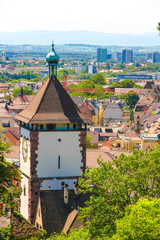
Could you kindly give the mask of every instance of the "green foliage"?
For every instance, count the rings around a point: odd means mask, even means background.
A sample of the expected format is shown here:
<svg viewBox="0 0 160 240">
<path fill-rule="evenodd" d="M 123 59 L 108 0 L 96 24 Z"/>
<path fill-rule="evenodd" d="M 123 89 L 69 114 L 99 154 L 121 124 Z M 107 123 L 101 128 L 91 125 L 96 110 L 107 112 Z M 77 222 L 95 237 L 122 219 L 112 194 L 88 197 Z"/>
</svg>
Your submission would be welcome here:
<svg viewBox="0 0 160 240">
<path fill-rule="evenodd" d="M 11 97 L 9 95 L 5 95 L 4 98 L 5 99 L 9 99 Z"/>
<path fill-rule="evenodd" d="M 2 201 L 6 203 L 8 207 L 12 204 L 15 204 L 14 203 L 14 198 L 18 195 L 20 194 L 20 190 L 17 190 L 16 192 L 15 185 L 13 184 L 13 180 L 15 180 L 19 181 L 20 179 L 20 174 L 18 170 L 10 163 L 5 160 L 5 154 L 11 151 L 12 150 L 9 150 L 10 145 L 8 143 L 1 141 L 0 142 L 0 201 Z M 0 138 L 4 135 L 0 134 Z M 12 205 L 13 209 L 15 207 Z"/>
<path fill-rule="evenodd" d="M 13 89 L 12 94 L 15 98 L 16 97 L 20 95 L 21 88 L 20 87 L 18 88 Z M 23 94 L 26 95 L 32 95 L 33 94 L 34 95 L 32 91 L 27 87 L 24 87 L 23 90 Z"/>
<path fill-rule="evenodd" d="M 124 80 L 119 83 L 115 82 L 110 85 L 117 88 L 144 88 L 142 86 L 135 84 L 135 82 L 131 80 L 127 79 L 125 80 Z"/>
<path fill-rule="evenodd" d="M 12 236 L 11 231 L 11 226 L 7 226 L 9 227 L 4 227 L 0 228 L 0 240 L 10 240 L 11 238 L 11 234 Z"/>
<path fill-rule="evenodd" d="M 90 79 L 91 82 L 98 85 L 105 85 L 106 84 L 104 76 L 102 74 L 98 73 L 99 74 L 94 75 L 94 77 Z"/>
<path fill-rule="evenodd" d="M 123 94 L 117 95 L 118 98 L 126 102 L 126 104 L 130 107 L 131 111 L 135 106 L 139 99 L 139 97 L 137 93 L 131 90 L 131 92 L 130 90 L 127 94 Z"/>
<path fill-rule="evenodd" d="M 85 81 L 80 82 L 80 83 L 75 86 L 72 87 L 77 88 L 86 88 L 99 89 L 103 89 L 103 86 L 102 85 L 106 84 L 105 81 L 105 79 L 103 75 L 101 74 L 96 74 L 94 77 L 89 79 Z M 74 96 L 83 96 L 85 98 L 96 98 L 103 99 L 108 98 L 114 93 L 104 93 L 92 92 L 94 93 L 89 92 L 85 92 L 81 91 L 83 92 L 73 92 L 69 95 Z"/>
<path fill-rule="evenodd" d="M 123 69 L 127 66 L 123 63 L 121 61 L 120 63 L 116 64 L 114 68 L 115 69 Z"/>
<path fill-rule="evenodd" d="M 116 232 L 116 220 L 122 218 L 125 212 L 125 207 L 129 204 L 133 204 L 137 202 L 139 198 L 146 196 L 153 197 L 160 196 L 160 181 L 159 177 L 160 167 L 160 160 L 159 156 L 160 152 L 160 146 L 156 146 L 158 147 L 150 152 L 141 152 L 135 151 L 130 155 L 128 156 L 121 154 L 118 159 L 117 157 L 111 162 L 106 163 L 99 159 L 98 160 L 99 166 L 95 169 L 86 170 L 82 177 L 79 181 L 79 185 L 81 188 L 80 192 L 85 193 L 90 192 L 91 194 L 90 200 L 86 204 L 86 208 L 80 209 L 81 217 L 84 221 L 86 227 L 93 238 L 94 239 L 100 238 L 101 239 L 105 239 L 105 237 L 112 237 Z"/>
<path fill-rule="evenodd" d="M 125 210 L 125 216 L 121 219 L 116 221 L 116 229 L 117 227 L 116 234 L 110 239 L 115 240 L 134 240 L 136 239 L 141 240 L 145 239 L 146 240 L 156 240 L 160 239 L 160 199 L 154 199 L 150 198 L 152 199 L 142 199 L 138 201 L 135 205 L 129 205 Z"/>
<path fill-rule="evenodd" d="M 142 71 L 146 70 L 151 72 L 160 71 L 160 63 L 147 63 L 146 66 L 141 67 L 140 70 L 142 70 Z"/>
<path fill-rule="evenodd" d="M 60 69 L 57 74 L 58 79 L 61 80 L 63 79 L 63 75 L 74 75 L 72 74 L 77 75 L 77 72 L 75 70 L 69 69 Z"/>
<path fill-rule="evenodd" d="M 84 79 L 88 79 L 92 78 L 94 74 L 88 73 L 80 73 L 78 77 L 78 79 L 82 79 L 80 80 Z"/>
<path fill-rule="evenodd" d="M 40 79 L 38 77 L 38 73 L 33 71 L 34 70 L 29 70 L 25 71 L 23 70 L 21 71 L 20 72 L 16 74 L 17 73 L 12 74 L 6 71 L 7 72 L 0 72 L 0 79 L 1 79 L 5 82 L 9 80 L 11 81 L 13 80 L 17 80 L 21 79 L 30 80 L 36 78 Z"/>
<path fill-rule="evenodd" d="M 73 231 L 73 228 L 68 236 L 67 235 L 62 233 L 60 234 L 55 234 L 57 233 L 53 234 L 50 238 L 47 238 L 47 240 L 66 240 L 64 239 L 73 240 L 90 240 L 91 238 L 91 236 L 88 230 L 88 229 L 81 227 L 78 229 L 74 229 Z"/>
<path fill-rule="evenodd" d="M 87 135 L 86 140 L 86 148 L 93 148 L 93 144 L 91 144 L 92 135 L 91 137 L 88 133 Z"/>
</svg>

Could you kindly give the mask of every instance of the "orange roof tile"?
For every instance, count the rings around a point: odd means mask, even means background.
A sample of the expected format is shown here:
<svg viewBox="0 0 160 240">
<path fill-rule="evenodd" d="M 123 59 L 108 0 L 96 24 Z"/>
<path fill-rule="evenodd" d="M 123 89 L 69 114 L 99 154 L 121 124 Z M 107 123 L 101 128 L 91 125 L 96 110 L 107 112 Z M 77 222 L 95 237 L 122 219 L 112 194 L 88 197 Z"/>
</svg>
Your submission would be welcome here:
<svg viewBox="0 0 160 240">
<path fill-rule="evenodd" d="M 9 129 L 5 134 L 13 143 L 13 144 L 18 145 L 19 145 L 19 141 Z"/>
</svg>

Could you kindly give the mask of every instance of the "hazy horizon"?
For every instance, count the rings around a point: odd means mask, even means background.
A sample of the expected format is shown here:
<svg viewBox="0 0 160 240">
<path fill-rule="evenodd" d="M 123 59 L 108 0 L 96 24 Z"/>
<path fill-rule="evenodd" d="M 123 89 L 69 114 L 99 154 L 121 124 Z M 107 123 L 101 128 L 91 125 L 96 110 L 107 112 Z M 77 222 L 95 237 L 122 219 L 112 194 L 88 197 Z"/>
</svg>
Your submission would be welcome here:
<svg viewBox="0 0 160 240">
<path fill-rule="evenodd" d="M 32 45 L 50 45 L 53 39 L 55 44 L 80 44 L 95 45 L 104 46 L 108 45 L 113 46 L 113 45 L 120 46 L 160 46 L 160 37 L 158 32 L 154 33 L 135 34 L 127 33 L 129 34 L 109 33 L 99 32 L 83 30 L 60 31 L 40 30 L 27 30 L 29 31 L 9 32 L 4 32 L 0 31 L 0 44 L 13 45 L 21 45 L 25 44 Z"/>
</svg>

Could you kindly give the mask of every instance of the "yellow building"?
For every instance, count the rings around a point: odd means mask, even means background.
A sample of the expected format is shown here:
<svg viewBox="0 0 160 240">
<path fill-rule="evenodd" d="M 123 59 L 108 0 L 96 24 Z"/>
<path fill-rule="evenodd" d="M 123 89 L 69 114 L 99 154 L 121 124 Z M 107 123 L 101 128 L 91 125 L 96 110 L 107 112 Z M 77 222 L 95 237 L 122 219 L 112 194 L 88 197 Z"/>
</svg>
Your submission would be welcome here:
<svg viewBox="0 0 160 240">
<path fill-rule="evenodd" d="M 0 93 L 7 93 L 9 88 L 9 84 L 1 83 L 0 84 Z"/>
<path fill-rule="evenodd" d="M 133 149 L 141 150 L 142 148 L 142 141 L 141 139 L 135 131 L 129 131 L 124 134 L 119 134 L 118 139 L 112 143 L 113 147 L 114 150 L 131 151 L 133 151 Z"/>
<path fill-rule="evenodd" d="M 154 148 L 155 146 L 159 144 L 159 134 L 155 134 L 145 133 L 142 137 L 142 148 L 144 151 L 148 151 L 150 148 Z"/>
<path fill-rule="evenodd" d="M 100 126 L 103 126 L 104 115 L 104 111 L 103 106 L 101 103 L 98 113 L 99 123 Z"/>
<path fill-rule="evenodd" d="M 122 121 L 128 123 L 130 122 L 130 110 L 123 110 L 122 117 Z"/>
</svg>

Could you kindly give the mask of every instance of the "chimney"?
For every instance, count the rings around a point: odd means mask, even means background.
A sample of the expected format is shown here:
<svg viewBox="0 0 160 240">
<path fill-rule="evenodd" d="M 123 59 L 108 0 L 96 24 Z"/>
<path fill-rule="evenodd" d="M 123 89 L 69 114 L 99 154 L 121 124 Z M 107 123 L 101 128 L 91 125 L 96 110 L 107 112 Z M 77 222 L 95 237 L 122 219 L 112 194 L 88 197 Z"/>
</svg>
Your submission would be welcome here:
<svg viewBox="0 0 160 240">
<path fill-rule="evenodd" d="M 84 106 L 87 106 L 88 104 L 87 99 L 85 99 Z"/>
<path fill-rule="evenodd" d="M 78 183 L 76 182 L 74 182 L 74 186 L 75 198 L 77 198 L 79 194 L 78 191 Z"/>
<path fill-rule="evenodd" d="M 65 184 L 64 187 L 64 204 L 67 205 L 68 205 L 68 184 Z"/>
<path fill-rule="evenodd" d="M 66 182 L 62 182 L 61 185 L 61 189 L 64 189 L 65 183 Z"/>
</svg>

